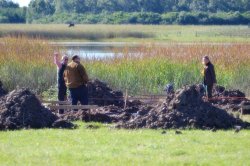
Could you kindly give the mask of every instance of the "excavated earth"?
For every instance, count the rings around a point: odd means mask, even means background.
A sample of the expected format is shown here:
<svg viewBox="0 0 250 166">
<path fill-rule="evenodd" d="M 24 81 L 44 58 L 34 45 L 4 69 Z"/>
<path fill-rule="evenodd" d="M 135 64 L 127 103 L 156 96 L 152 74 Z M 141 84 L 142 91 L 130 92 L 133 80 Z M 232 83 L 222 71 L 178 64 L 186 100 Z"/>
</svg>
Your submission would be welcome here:
<svg viewBox="0 0 250 166">
<path fill-rule="evenodd" d="M 228 113 L 226 109 L 222 109 L 229 105 L 231 107 L 237 107 L 241 104 L 242 100 L 224 101 L 222 103 L 216 102 L 207 102 L 203 100 L 203 91 L 200 85 L 194 85 L 190 86 L 186 86 L 167 96 L 165 102 L 149 106 L 140 101 L 129 101 L 126 108 L 115 106 L 108 106 L 102 107 L 96 110 L 83 111 L 73 112 L 75 111 L 67 112 L 63 117 L 64 120 L 76 120 L 91 121 L 107 123 L 116 123 L 116 127 L 121 128 L 133 129 L 142 128 L 150 128 L 154 129 L 159 128 L 167 129 L 172 128 L 187 128 L 210 129 L 216 128 L 217 129 L 227 129 L 232 128 L 237 125 L 248 128 L 249 124 L 239 119 Z M 233 90 L 229 91 L 224 91 L 219 93 L 220 97 L 225 96 L 244 96 L 242 92 Z"/>
<path fill-rule="evenodd" d="M 75 126 L 70 122 L 63 120 L 64 121 L 61 120 L 54 114 L 49 110 L 42 106 L 42 105 L 36 96 L 30 90 L 26 89 L 17 89 L 4 96 L 0 99 L 0 130 L 11 130 L 31 128 L 37 129 L 42 128 L 74 128 Z"/>
<path fill-rule="evenodd" d="M 242 105 L 246 105 L 250 102 L 246 97 L 246 95 L 242 92 L 238 90 L 227 90 L 223 87 L 221 86 L 217 86 L 216 90 L 213 93 L 213 97 L 216 99 L 211 101 L 213 104 L 220 108 L 228 111 L 229 112 L 235 112 L 240 111 L 240 109 Z M 244 113 L 248 113 L 248 109 L 247 111 Z"/>
<path fill-rule="evenodd" d="M 109 105 L 113 105 L 121 107 L 124 105 L 124 101 L 123 94 L 121 91 L 115 91 L 110 88 L 107 84 L 97 79 L 89 81 L 88 85 L 89 95 L 89 104 L 94 105 L 102 106 Z"/>
<path fill-rule="evenodd" d="M 43 106 L 35 95 L 29 89 L 18 89 L 6 94 L 6 91 L 2 90 L 2 84 L 0 84 L 0 92 L 4 92 L 0 98 L 0 130 L 10 130 L 32 128 L 67 128 L 71 129 L 76 127 L 69 121 L 83 120 L 81 121 L 91 122 L 114 123 L 117 128 L 135 129 L 142 128 L 148 128 L 155 129 L 159 128 L 166 129 L 175 128 L 220 129 L 230 129 L 237 125 L 247 128 L 250 126 L 249 123 L 244 122 L 240 119 L 235 117 L 228 112 L 233 111 L 238 111 L 243 103 L 247 103 L 250 101 L 245 98 L 245 94 L 236 90 L 226 90 L 221 87 L 219 87 L 213 95 L 219 98 L 228 97 L 225 99 L 206 102 L 203 98 L 204 89 L 197 85 L 186 86 L 173 93 L 166 95 L 165 101 L 160 101 L 152 105 L 145 104 L 143 101 L 136 100 L 132 101 L 127 101 L 126 108 L 124 108 L 124 100 L 123 93 L 119 91 L 114 91 L 106 84 L 98 80 L 94 80 L 89 83 L 90 104 L 102 106 L 97 109 L 89 110 L 69 111 L 59 117 L 54 113 Z M 239 97 L 235 99 L 230 97 Z"/>
<path fill-rule="evenodd" d="M 219 108 L 215 106 L 209 102 L 205 102 L 202 98 L 201 88 L 195 85 L 190 86 L 186 86 L 178 90 L 175 94 L 169 95 L 164 103 L 159 106 L 149 110 L 146 114 L 142 115 L 137 114 L 131 118 L 128 122 L 118 124 L 117 127 L 126 128 L 154 128 L 152 129 L 159 128 L 167 129 L 170 128 L 187 128 L 210 129 L 214 129 L 212 128 L 221 129 L 227 129 L 232 128 L 235 126 L 249 127 L 249 123 L 243 122 L 242 120 L 238 119 L 231 115 L 225 110 Z"/>
</svg>

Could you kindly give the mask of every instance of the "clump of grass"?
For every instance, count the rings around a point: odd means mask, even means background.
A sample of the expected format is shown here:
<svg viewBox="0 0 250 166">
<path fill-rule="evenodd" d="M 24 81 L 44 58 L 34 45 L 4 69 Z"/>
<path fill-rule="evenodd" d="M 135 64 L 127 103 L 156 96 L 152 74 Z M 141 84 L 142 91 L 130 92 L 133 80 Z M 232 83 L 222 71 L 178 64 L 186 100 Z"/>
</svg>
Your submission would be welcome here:
<svg viewBox="0 0 250 166">
<path fill-rule="evenodd" d="M 37 91 L 37 92 L 41 92 L 48 89 L 52 84 L 55 84 L 56 76 L 55 68 L 53 64 L 53 56 L 52 58 L 53 52 L 58 48 L 54 48 L 49 45 L 47 41 L 39 39 L 28 39 L 27 37 L 19 36 L 16 38 L 10 37 L 6 37 L 1 40 L 0 47 L 0 78 L 4 83 L 5 87 L 9 89 L 9 90 L 13 89 L 17 86 L 23 87 L 27 87 Z"/>
</svg>

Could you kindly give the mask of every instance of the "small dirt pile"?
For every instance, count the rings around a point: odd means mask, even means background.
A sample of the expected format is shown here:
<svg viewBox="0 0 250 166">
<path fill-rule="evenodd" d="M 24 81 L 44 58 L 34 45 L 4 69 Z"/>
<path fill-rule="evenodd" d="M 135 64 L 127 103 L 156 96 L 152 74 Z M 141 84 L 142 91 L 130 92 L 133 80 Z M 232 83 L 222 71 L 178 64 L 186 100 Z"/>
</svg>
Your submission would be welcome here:
<svg viewBox="0 0 250 166">
<path fill-rule="evenodd" d="M 154 129 L 159 128 L 167 129 L 172 128 L 189 128 L 210 129 L 214 128 L 219 129 L 227 129 L 231 128 L 236 125 L 244 126 L 249 125 L 243 122 L 239 119 L 237 119 L 230 115 L 224 110 L 217 108 L 210 103 L 202 101 L 202 95 L 201 90 L 198 86 L 192 85 L 194 86 L 186 86 L 178 91 L 174 94 L 168 96 L 165 103 L 157 107 L 153 108 L 149 110 L 145 110 L 143 114 L 138 113 L 133 115 L 129 121 L 124 123 L 123 122 L 118 124 L 117 127 L 122 128 L 134 129 L 139 128 L 150 128 Z"/>
<path fill-rule="evenodd" d="M 133 129 L 142 128 L 149 128 L 154 129 L 161 128 L 165 129 L 176 128 L 187 128 L 210 129 L 227 129 L 232 128 L 236 125 L 239 125 L 243 127 L 249 126 L 249 124 L 244 122 L 243 121 L 232 116 L 224 109 L 222 109 L 216 104 L 204 101 L 203 98 L 204 90 L 202 86 L 198 85 L 194 85 L 190 86 L 186 86 L 178 90 L 174 93 L 170 93 L 166 98 L 165 102 L 155 106 L 149 106 L 144 104 L 140 101 L 129 101 L 126 108 L 121 107 L 117 106 L 108 106 L 102 107 L 96 110 L 82 111 L 77 112 L 73 111 L 68 112 L 61 118 L 71 121 L 80 120 L 88 122 L 90 121 L 106 123 L 117 123 L 116 127 L 121 128 Z"/>
<path fill-rule="evenodd" d="M 124 120 L 125 121 L 129 120 L 131 115 L 130 110 L 131 108 L 125 110 L 119 107 L 115 106 L 104 106 L 106 107 L 102 107 L 96 110 L 80 111 L 74 112 L 76 111 L 71 111 L 64 114 L 62 118 L 66 120 L 73 121 L 81 120 L 87 122 L 92 122 L 111 123 L 116 123 Z M 137 109 L 136 108 L 133 112 L 135 113 L 139 110 Z"/>
<path fill-rule="evenodd" d="M 214 98 L 218 98 L 218 100 L 213 102 L 216 102 L 220 104 L 239 104 L 244 100 L 248 100 L 245 97 L 247 96 L 242 92 L 239 90 L 227 90 L 223 87 L 221 86 L 217 86 L 216 90 L 214 91 L 213 96 Z"/>
<path fill-rule="evenodd" d="M 40 102 L 37 98 L 32 92 L 27 89 L 19 89 L 13 91 L 1 98 L 0 103 L 0 130 L 12 130 L 26 128 L 36 128 L 34 129 L 43 128 L 47 128 L 55 126 L 55 127 L 59 128 L 63 128 L 64 126 L 57 125 L 53 124 L 58 120 L 58 117 L 55 115 L 49 110 L 43 107 Z"/>
<path fill-rule="evenodd" d="M 0 79 L 0 97 L 1 97 L 7 94 L 7 91 L 3 89 L 3 85 Z"/>
<path fill-rule="evenodd" d="M 249 102 L 249 100 L 245 98 L 246 96 L 244 93 L 238 90 L 227 90 L 223 87 L 221 86 L 217 86 L 216 90 L 213 93 L 214 100 L 210 101 L 215 104 L 216 104 L 216 106 L 222 109 L 232 112 L 240 111 L 242 104 L 242 103 Z"/>
<path fill-rule="evenodd" d="M 114 91 L 105 83 L 97 79 L 96 79 L 94 80 L 93 80 L 88 83 L 89 95 L 89 99 L 90 99 L 89 103 L 93 105 L 103 106 L 112 105 L 118 106 L 120 107 L 124 105 L 123 97 L 123 93 L 120 91 Z"/>
<path fill-rule="evenodd" d="M 240 105 L 242 105 L 240 106 L 245 108 L 242 108 L 241 112 L 242 111 L 241 113 L 244 114 L 250 114 L 250 102 L 248 99 L 247 101 L 243 101 Z"/>
</svg>

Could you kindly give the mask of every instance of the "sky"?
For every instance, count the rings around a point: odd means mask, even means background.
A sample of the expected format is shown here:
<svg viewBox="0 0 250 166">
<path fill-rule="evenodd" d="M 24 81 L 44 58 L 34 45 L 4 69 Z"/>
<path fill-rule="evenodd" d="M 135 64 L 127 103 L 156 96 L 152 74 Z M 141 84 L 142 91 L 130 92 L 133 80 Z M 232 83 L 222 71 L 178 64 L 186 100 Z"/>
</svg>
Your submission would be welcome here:
<svg viewBox="0 0 250 166">
<path fill-rule="evenodd" d="M 31 0 L 12 0 L 13 2 L 20 3 L 18 4 L 22 7 L 24 6 L 28 6 L 28 5 Z"/>
</svg>

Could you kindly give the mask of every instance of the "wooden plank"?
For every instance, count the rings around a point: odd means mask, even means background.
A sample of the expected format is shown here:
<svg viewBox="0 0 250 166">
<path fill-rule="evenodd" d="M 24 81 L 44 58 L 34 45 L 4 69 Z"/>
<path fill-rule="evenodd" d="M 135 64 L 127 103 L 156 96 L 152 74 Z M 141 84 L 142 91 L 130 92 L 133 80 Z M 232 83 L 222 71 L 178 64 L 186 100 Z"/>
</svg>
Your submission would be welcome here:
<svg viewBox="0 0 250 166">
<path fill-rule="evenodd" d="M 52 105 L 61 104 L 65 105 L 69 105 L 72 103 L 69 101 L 49 101 L 43 100 L 42 103 L 49 104 L 54 104 Z"/>
<path fill-rule="evenodd" d="M 124 109 L 126 109 L 128 97 L 128 92 L 126 88 L 126 91 L 125 98 Z"/>
<path fill-rule="evenodd" d="M 242 109 L 250 109 L 250 105 L 244 105 L 243 104 Z"/>
<path fill-rule="evenodd" d="M 64 109 L 62 110 L 67 110 L 82 109 L 96 109 L 99 107 L 96 105 L 57 105 L 59 106 L 55 105 L 52 105 L 48 106 L 50 109 L 55 110 Z"/>
</svg>

